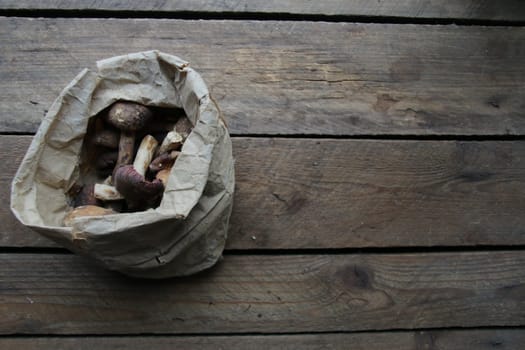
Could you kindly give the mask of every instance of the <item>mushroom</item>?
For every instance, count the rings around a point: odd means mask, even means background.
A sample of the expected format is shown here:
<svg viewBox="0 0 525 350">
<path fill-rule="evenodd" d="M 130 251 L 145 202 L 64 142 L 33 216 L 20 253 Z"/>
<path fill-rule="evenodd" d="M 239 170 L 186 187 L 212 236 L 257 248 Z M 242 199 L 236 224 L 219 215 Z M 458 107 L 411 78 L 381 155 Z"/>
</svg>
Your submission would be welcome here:
<svg viewBox="0 0 525 350">
<path fill-rule="evenodd" d="M 148 181 L 144 176 L 137 172 L 135 168 L 131 165 L 125 165 L 118 168 L 115 174 L 115 186 L 120 193 L 124 196 L 128 205 L 128 209 L 133 210 L 137 210 L 149 206 L 157 200 L 162 193 L 164 189 L 163 183 L 159 180 Z"/>
<path fill-rule="evenodd" d="M 124 211 L 125 202 L 126 201 L 122 200 L 114 201 L 108 201 L 104 203 L 104 208 L 110 209 L 117 213 L 119 213 Z"/>
<path fill-rule="evenodd" d="M 181 146 L 184 140 L 182 136 L 177 131 L 173 130 L 169 132 L 168 132 L 156 153 L 156 156 L 175 150 L 178 150 Z"/>
<path fill-rule="evenodd" d="M 88 185 L 83 185 L 81 189 L 75 197 L 73 202 L 73 206 L 76 207 L 84 206 L 89 205 L 97 205 L 100 203 L 97 199 L 94 194 L 94 187 L 93 183 Z"/>
<path fill-rule="evenodd" d="M 95 216 L 100 216 L 104 215 L 115 214 L 114 210 L 104 208 L 94 205 L 84 205 L 86 206 L 81 206 L 74 209 L 65 216 L 64 221 L 64 226 L 72 226 L 75 219 L 80 217 Z"/>
<path fill-rule="evenodd" d="M 154 152 L 158 144 L 155 138 L 148 134 L 142 141 L 139 147 L 133 166 L 139 174 L 140 174 L 144 177 Z M 94 196 L 98 199 L 106 201 L 115 201 L 124 199 L 123 195 L 118 191 L 116 187 L 110 185 L 111 179 L 107 178 L 103 183 L 94 184 Z M 97 160 L 98 165 L 99 160 Z"/>
<path fill-rule="evenodd" d="M 124 197 L 120 194 L 114 186 L 104 183 L 99 184 L 95 184 L 94 189 L 94 194 L 97 199 L 104 201 L 104 207 L 112 210 L 117 213 L 122 211 L 123 207 L 123 201 Z"/>
<path fill-rule="evenodd" d="M 166 133 L 166 132 L 174 129 L 176 124 L 172 121 L 168 121 L 163 119 L 158 118 L 155 114 L 154 117 L 148 123 L 141 132 L 144 132 L 144 135 L 149 134 Z"/>
<path fill-rule="evenodd" d="M 151 162 L 149 166 L 149 170 L 153 172 L 157 172 L 164 169 L 172 167 L 175 160 L 178 156 L 181 153 L 178 151 L 173 151 L 169 152 L 163 153 L 158 156 L 152 161 Z"/>
<path fill-rule="evenodd" d="M 165 187 L 166 187 L 170 172 L 171 172 L 171 167 L 167 167 L 169 168 L 160 169 L 162 170 L 158 171 L 155 177 L 157 179 L 161 181 L 164 186 Z"/>
<path fill-rule="evenodd" d="M 118 153 L 115 151 L 108 151 L 110 152 L 105 152 L 99 155 L 96 159 L 95 164 L 95 168 L 100 171 L 104 171 L 107 169 L 113 169 L 117 161 L 118 157 Z"/>
<path fill-rule="evenodd" d="M 182 116 L 176 122 L 174 130 L 178 132 L 183 138 L 183 140 L 184 140 L 188 137 L 192 130 L 193 126 L 191 122 L 186 116 Z"/>
<path fill-rule="evenodd" d="M 124 165 L 115 170 L 114 181 L 117 191 L 123 195 L 127 202 L 129 210 L 137 210 L 152 205 L 158 198 L 163 193 L 164 187 L 161 181 L 156 179 L 152 181 L 148 181 L 144 176 L 158 144 L 154 137 L 147 135 L 142 141 L 133 165 Z"/>
<path fill-rule="evenodd" d="M 82 190 L 83 186 L 75 182 L 71 186 L 67 191 L 67 194 L 71 200 L 71 203 L 73 203 L 75 198 L 80 192 Z"/>
<path fill-rule="evenodd" d="M 119 137 L 118 133 L 113 130 L 104 129 L 97 132 L 97 133 L 93 138 L 93 143 L 96 145 L 113 149 L 117 149 L 119 144 Z"/>
<path fill-rule="evenodd" d="M 95 198 L 106 201 L 110 201 L 121 200 L 125 198 L 119 193 L 115 187 L 110 185 L 104 184 L 95 184 L 94 187 L 94 194 Z"/>
<path fill-rule="evenodd" d="M 133 166 L 140 175 L 145 176 L 148 167 L 151 162 L 157 148 L 158 144 L 157 140 L 151 135 L 146 135 L 141 142 L 134 161 Z"/>
<path fill-rule="evenodd" d="M 107 185 L 111 185 L 112 183 L 112 176 L 110 175 L 106 177 L 102 183 L 103 184 Z"/>
<path fill-rule="evenodd" d="M 131 102 L 116 102 L 111 108 L 108 113 L 107 120 L 110 124 L 121 130 L 118 150 L 119 148 L 118 158 L 113 173 L 113 175 L 120 166 L 130 164 L 132 160 L 134 148 L 135 136 L 135 132 L 143 127 L 152 116 L 152 112 L 147 107 L 137 103 Z"/>
</svg>

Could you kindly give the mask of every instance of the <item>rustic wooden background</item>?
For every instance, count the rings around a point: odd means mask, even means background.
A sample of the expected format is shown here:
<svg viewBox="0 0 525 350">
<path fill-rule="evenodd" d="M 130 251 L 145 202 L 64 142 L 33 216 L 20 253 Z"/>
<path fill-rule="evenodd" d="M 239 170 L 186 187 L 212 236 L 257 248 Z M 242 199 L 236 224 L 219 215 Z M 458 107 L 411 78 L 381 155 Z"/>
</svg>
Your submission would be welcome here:
<svg viewBox="0 0 525 350">
<path fill-rule="evenodd" d="M 0 205 L 0 349 L 185 348 L 214 349 L 524 349 L 525 334 L 525 2 L 518 0 L 491 1 L 367 0 L 288 1 L 41 1 L 5 0 L 0 2 Z M 233 137 L 237 184 L 229 238 L 223 261 L 217 267 L 192 277 L 153 281 L 131 279 L 99 268 L 19 225 L 9 210 L 10 182 L 44 114 L 64 86 L 84 67 L 93 68 L 97 59 L 155 48 L 187 59 L 203 76 L 226 116 Z"/>
</svg>

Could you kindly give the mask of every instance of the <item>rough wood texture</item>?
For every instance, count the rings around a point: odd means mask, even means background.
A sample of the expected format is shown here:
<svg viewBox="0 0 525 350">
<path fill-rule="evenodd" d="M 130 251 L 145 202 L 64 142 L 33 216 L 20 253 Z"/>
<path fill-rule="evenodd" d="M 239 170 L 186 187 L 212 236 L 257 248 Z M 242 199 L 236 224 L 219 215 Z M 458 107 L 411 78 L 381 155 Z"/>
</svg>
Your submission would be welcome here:
<svg viewBox="0 0 525 350">
<path fill-rule="evenodd" d="M 240 139 L 234 145 L 236 160 L 237 195 L 235 199 L 232 219 L 230 248 L 312 248 L 459 245 L 498 244 L 525 244 L 525 191 L 525 142 L 386 141 L 368 140 Z"/>
<path fill-rule="evenodd" d="M 30 143 L 32 137 L 24 136 L 0 136 L 0 158 L 4 164 L 0 168 L 0 198 L 3 198 L 0 202 L 0 247 L 25 246 L 54 246 L 53 243 L 21 225 L 11 212 L 10 207 L 11 183 Z"/>
<path fill-rule="evenodd" d="M 412 246 L 497 245 L 525 244 L 525 203 L 524 198 L 525 178 L 525 142 L 384 141 L 370 140 L 324 140 L 261 138 L 234 138 L 233 148 L 236 161 L 236 193 L 227 249 L 277 249 Z M 30 141 L 30 136 L 0 136 L 0 152 L 5 166 L 0 169 L 0 198 L 9 198 L 10 183 Z M 0 245 L 5 246 L 50 246 L 49 242 L 21 226 L 10 212 L 7 200 L 0 203 Z"/>
<path fill-rule="evenodd" d="M 335 135 L 404 134 L 524 134 L 525 84 L 525 27 L 440 26 L 309 22 L 140 20 L 96 19 L 38 19 L 0 18 L 0 100 L 10 102 L 0 105 L 0 132 L 34 132 L 46 110 L 63 87 L 84 67 L 93 67 L 97 59 L 143 50 L 157 49 L 184 57 L 202 74 L 227 117 L 231 132 L 238 134 L 312 134 Z"/>
<path fill-rule="evenodd" d="M 31 254 L 0 254 L 0 334 L 53 334 L 212 333 L 265 333 L 316 332 L 454 327 L 499 326 L 523 325 L 525 321 L 525 251 L 501 251 L 481 253 L 458 253 L 357 255 L 265 255 L 227 256 L 212 270 L 187 278 L 153 281 L 135 280 L 103 270 L 74 255 Z"/>
<path fill-rule="evenodd" d="M 466 349 L 487 350 L 499 349 L 512 350 L 521 350 L 525 340 L 525 331 L 520 329 L 486 329 L 482 330 L 425 331 L 413 332 L 382 332 L 347 334 L 268 335 L 226 336 L 177 336 L 89 337 L 42 337 L 20 338 L 5 337 L 0 339 L 0 347 L 4 350 L 44 350 L 48 350 L 135 349 L 141 349 L 150 348 L 159 350 L 188 349 L 215 350 L 219 349 L 266 350 L 270 349 L 305 350 L 323 349 L 330 350 L 340 349 L 365 350 L 462 350 Z"/>
<path fill-rule="evenodd" d="M 271 0 L 267 1 L 245 0 L 230 1 L 218 0 L 209 1 L 197 0 L 157 0 L 145 2 L 138 0 L 125 1 L 109 0 L 72 0 L 68 1 L 58 0 L 41 0 L 37 2 L 29 0 L 3 0 L 0 5 L 0 9 L 14 9 L 81 10 L 136 11 L 175 12 L 210 12 L 257 13 L 261 16 L 268 13 L 286 13 L 310 15 L 386 16 L 393 17 L 434 18 L 454 18 L 488 20 L 525 20 L 525 4 L 519 0 L 482 1 L 476 0 L 441 0 L 437 1 L 421 0 L 374 1 L 364 0 L 333 0 L 317 1 L 291 0 Z"/>
</svg>

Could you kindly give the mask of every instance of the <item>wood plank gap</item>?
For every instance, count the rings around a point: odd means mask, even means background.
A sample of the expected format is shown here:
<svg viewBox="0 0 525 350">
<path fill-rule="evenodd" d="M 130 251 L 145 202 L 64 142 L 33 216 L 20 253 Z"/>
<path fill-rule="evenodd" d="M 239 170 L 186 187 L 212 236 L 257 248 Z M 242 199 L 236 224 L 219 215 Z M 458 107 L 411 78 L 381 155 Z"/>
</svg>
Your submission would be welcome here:
<svg viewBox="0 0 525 350">
<path fill-rule="evenodd" d="M 518 27 L 525 26 L 525 20 L 503 20 L 481 19 L 449 18 L 421 17 L 380 16 L 358 15 L 335 15 L 313 14 L 298 14 L 278 12 L 240 12 L 176 11 L 171 12 L 159 11 L 144 11 L 122 10 L 116 11 L 106 10 L 40 9 L 1 9 L 0 16 L 4 17 L 47 18 L 102 18 L 139 19 L 171 19 L 194 20 L 246 20 L 269 21 L 297 21 L 343 23 L 344 22 L 382 24 L 413 24 L 436 25 L 483 26 L 513 26 Z"/>
<path fill-rule="evenodd" d="M 36 134 L 32 132 L 22 131 L 8 131 L 6 132 L 0 132 L 0 136 L 33 136 Z"/>
<path fill-rule="evenodd" d="M 376 247 L 354 248 L 331 248 L 275 249 L 224 249 L 224 255 L 233 256 L 249 256 L 264 255 L 268 256 L 295 255 L 357 255 L 376 254 L 381 255 L 404 254 L 433 254 L 457 252 L 486 252 L 525 251 L 525 245 L 476 245 L 474 246 L 431 246 L 427 247 L 423 246 L 407 247 Z M 72 254 L 69 250 L 59 247 L 0 247 L 0 254 Z"/>
<path fill-rule="evenodd" d="M 72 338 L 88 338 L 88 337 L 113 338 L 167 337 L 173 338 L 192 337 L 217 337 L 232 336 L 239 337 L 262 336 L 278 336 L 301 335 L 325 335 L 348 334 L 366 334 L 389 333 L 397 334 L 402 333 L 433 332 L 464 331 L 479 331 L 483 330 L 487 331 L 492 330 L 525 330 L 525 326 L 498 326 L 456 327 L 410 328 L 376 329 L 349 331 L 309 331 L 285 332 L 281 333 L 275 332 L 246 332 L 200 333 L 152 333 L 116 334 L 92 333 L 81 334 L 77 335 L 73 334 L 50 334 L 46 333 L 0 335 L 0 339 L 5 338 L 59 338 L 63 339 Z"/>
<path fill-rule="evenodd" d="M 326 334 L 282 335 L 268 336 L 264 335 L 244 336 L 186 336 L 182 337 L 174 336 L 118 336 L 86 337 L 82 336 L 64 337 L 26 337 L 11 336 L 0 338 L 0 344 L 5 349 L 36 349 L 40 350 L 47 349 L 114 349 L 118 348 L 133 349 L 141 349 L 145 347 L 159 349 L 187 348 L 210 349 L 246 349 L 248 343 L 250 349 L 299 349 L 303 350 L 312 349 L 346 349 L 350 343 L 353 349 L 369 350 L 374 349 L 378 350 L 405 349 L 457 349 L 492 349 L 496 347 L 503 349 L 520 349 L 525 339 L 525 333 L 520 329 L 475 329 L 471 330 L 443 331 L 394 332 Z"/>
<path fill-rule="evenodd" d="M 349 135 L 334 135 L 312 134 L 243 134 L 231 133 L 230 137 L 263 138 L 286 139 L 324 139 L 329 140 L 333 139 L 352 140 L 391 140 L 438 141 L 521 141 L 525 140 L 525 135 L 501 134 L 476 135 L 454 134 L 438 134 L 434 135 L 412 134 L 371 134 Z"/>
<path fill-rule="evenodd" d="M 482 135 L 463 135 L 459 134 L 425 135 L 415 134 L 411 135 L 397 134 L 373 134 L 351 135 L 335 135 L 313 134 L 246 134 L 230 133 L 231 138 L 258 138 L 262 139 L 266 138 L 279 139 L 305 139 L 328 140 L 371 140 L 428 141 L 471 141 L 475 142 L 492 141 L 525 141 L 525 135 L 496 134 Z M 21 131 L 21 132 L 14 131 L 4 132 L 0 132 L 0 136 L 34 136 L 34 133 Z"/>
<path fill-rule="evenodd" d="M 378 254 L 382 255 L 399 254 L 421 254 L 434 254 L 456 252 L 485 252 L 508 251 L 516 251 L 525 250 L 525 245 L 517 245 L 513 246 L 505 245 L 479 245 L 477 246 L 438 246 L 426 247 L 422 246 L 410 247 L 378 247 L 356 248 L 327 248 L 317 249 L 313 248 L 297 249 L 226 249 L 223 255 L 238 255 L 242 256 L 251 255 L 306 255 L 336 255 L 359 254 Z"/>
<path fill-rule="evenodd" d="M 57 246 L 55 247 L 0 247 L 0 254 L 72 254 L 72 252 L 62 247 Z"/>
</svg>

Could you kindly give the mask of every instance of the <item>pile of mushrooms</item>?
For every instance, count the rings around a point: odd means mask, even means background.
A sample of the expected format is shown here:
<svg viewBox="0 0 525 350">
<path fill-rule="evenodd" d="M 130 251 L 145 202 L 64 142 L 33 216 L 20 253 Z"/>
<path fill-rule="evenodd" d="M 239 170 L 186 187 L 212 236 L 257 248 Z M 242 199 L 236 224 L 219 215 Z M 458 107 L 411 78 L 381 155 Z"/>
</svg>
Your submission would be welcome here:
<svg viewBox="0 0 525 350">
<path fill-rule="evenodd" d="M 120 101 L 115 103 L 95 118 L 91 134 L 88 129 L 86 151 L 92 164 L 87 164 L 90 172 L 93 165 L 98 178 L 105 180 L 93 183 L 76 184 L 69 192 L 74 209 L 67 214 L 63 223 L 69 227 L 77 217 L 113 214 L 120 212 L 134 212 L 156 207 L 160 203 L 169 174 L 185 140 L 191 131 L 192 125 L 186 116 L 182 115 L 175 118 L 155 118 L 155 112 L 150 108 L 134 102 Z M 140 143 L 135 153 L 136 144 L 140 139 Z"/>
</svg>

